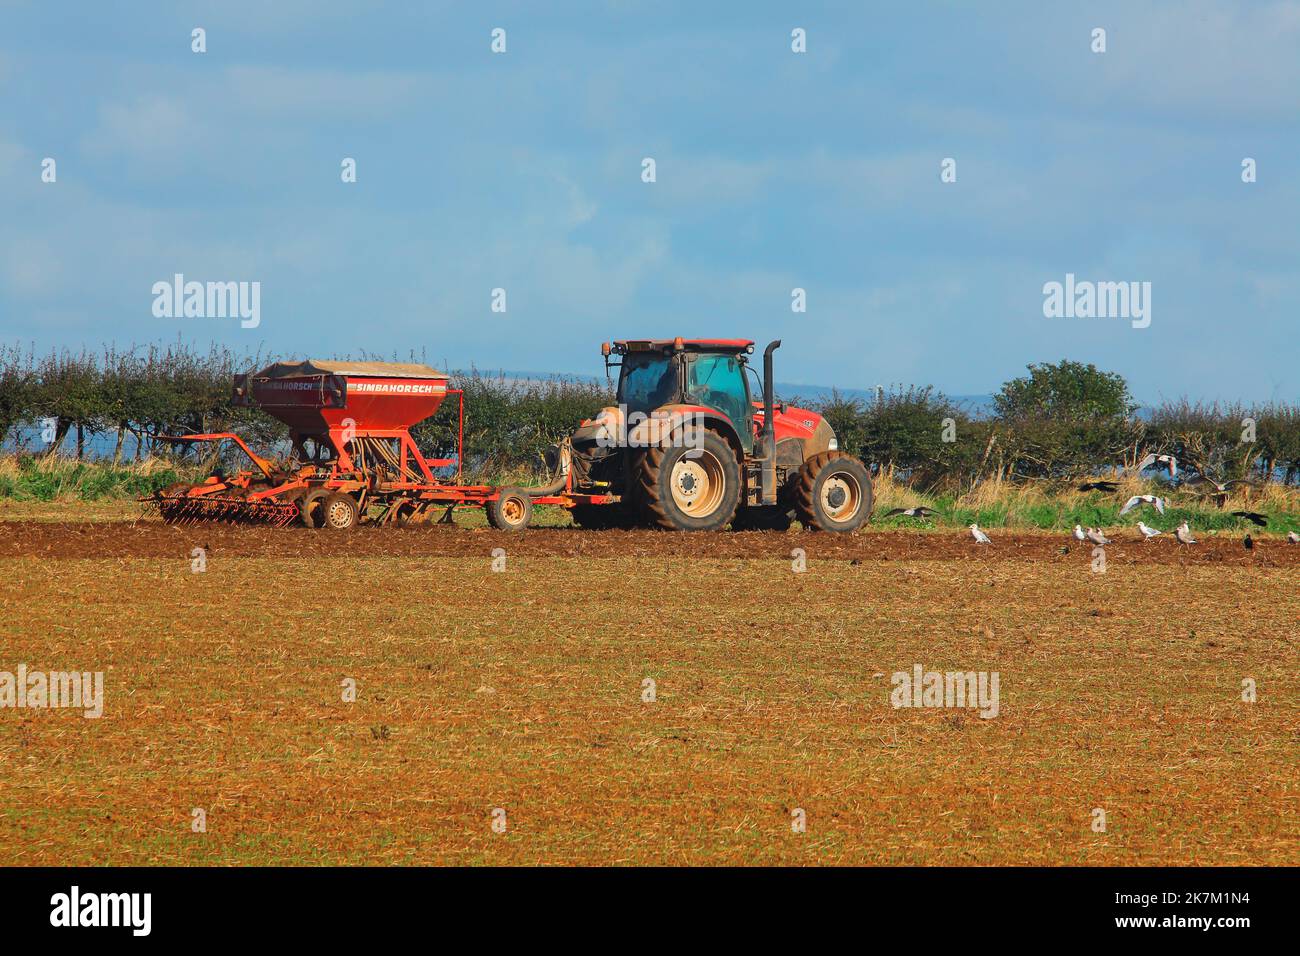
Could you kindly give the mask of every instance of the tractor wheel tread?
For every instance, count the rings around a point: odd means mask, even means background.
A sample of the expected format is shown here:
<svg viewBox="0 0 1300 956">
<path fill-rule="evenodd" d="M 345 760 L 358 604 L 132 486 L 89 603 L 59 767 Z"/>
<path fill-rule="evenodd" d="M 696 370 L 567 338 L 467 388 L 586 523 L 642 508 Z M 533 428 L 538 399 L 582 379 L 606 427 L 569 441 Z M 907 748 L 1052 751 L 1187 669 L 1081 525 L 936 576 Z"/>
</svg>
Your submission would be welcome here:
<svg viewBox="0 0 1300 956">
<path fill-rule="evenodd" d="M 636 495 L 648 523 L 663 530 L 718 530 L 727 526 L 734 516 L 739 505 L 739 467 L 729 444 L 714 432 L 707 432 L 705 440 L 706 444 L 711 440 L 721 445 L 726 452 L 727 458 L 718 457 L 725 467 L 728 462 L 732 465 L 728 479 L 732 486 L 725 491 L 723 502 L 704 527 L 694 528 L 684 524 L 678 508 L 668 500 L 672 492 L 665 493 L 663 486 L 664 463 L 668 458 L 668 449 L 652 446 L 641 456 L 636 469 Z"/>
<path fill-rule="evenodd" d="M 803 463 L 791 484 L 790 497 L 799 520 L 809 530 L 826 530 L 819 520 L 816 502 L 816 489 L 818 478 L 830 463 L 838 459 L 849 459 L 861 467 L 866 479 L 862 489 L 865 499 L 860 520 L 851 527 L 842 530 L 857 530 L 870 514 L 873 498 L 869 472 L 862 463 L 844 451 L 828 450 L 812 456 Z"/>
<path fill-rule="evenodd" d="M 490 525 L 497 530 L 510 531 L 521 531 L 527 528 L 531 520 L 533 506 L 531 498 L 525 490 L 517 487 L 507 487 L 501 489 L 497 498 L 486 503 L 486 514 Z"/>
</svg>

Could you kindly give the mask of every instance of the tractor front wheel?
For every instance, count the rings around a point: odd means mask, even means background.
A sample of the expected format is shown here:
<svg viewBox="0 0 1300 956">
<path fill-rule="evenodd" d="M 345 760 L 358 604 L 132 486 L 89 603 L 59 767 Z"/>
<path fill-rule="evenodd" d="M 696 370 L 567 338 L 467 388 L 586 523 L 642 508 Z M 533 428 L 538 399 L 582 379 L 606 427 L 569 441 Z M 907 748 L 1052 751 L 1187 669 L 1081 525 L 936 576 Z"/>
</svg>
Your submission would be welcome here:
<svg viewBox="0 0 1300 956">
<path fill-rule="evenodd" d="M 870 476 L 865 467 L 858 459 L 840 451 L 828 451 L 813 456 L 805 461 L 794 479 L 793 500 L 799 521 L 808 529 L 838 532 L 856 531 L 870 515 L 874 503 Z"/>
<path fill-rule="evenodd" d="M 736 512 L 740 496 L 740 472 L 736 453 L 730 444 L 715 432 L 705 431 L 700 448 L 677 444 L 667 448 L 654 447 L 647 450 L 637 465 L 635 490 L 647 518 L 653 526 L 669 530 L 698 531 L 720 530 L 731 521 Z"/>
</svg>

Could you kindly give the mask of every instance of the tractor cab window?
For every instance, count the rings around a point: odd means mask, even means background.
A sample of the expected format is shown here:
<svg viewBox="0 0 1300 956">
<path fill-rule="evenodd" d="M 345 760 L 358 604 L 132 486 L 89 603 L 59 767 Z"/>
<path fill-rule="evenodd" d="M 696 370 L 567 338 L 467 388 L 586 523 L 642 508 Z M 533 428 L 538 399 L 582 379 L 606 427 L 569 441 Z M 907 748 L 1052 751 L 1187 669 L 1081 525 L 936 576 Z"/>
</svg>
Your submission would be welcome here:
<svg viewBox="0 0 1300 956">
<path fill-rule="evenodd" d="M 721 412 L 732 422 L 743 442 L 752 441 L 752 411 L 742 364 L 736 355 L 694 355 L 688 363 L 687 384 L 687 395 L 690 400 Z"/>
<path fill-rule="evenodd" d="M 619 391 L 620 402 L 626 406 L 629 412 L 647 413 L 661 406 L 676 401 L 678 389 L 678 371 L 676 363 L 668 356 L 662 353 L 632 353 L 624 356 Z"/>
</svg>

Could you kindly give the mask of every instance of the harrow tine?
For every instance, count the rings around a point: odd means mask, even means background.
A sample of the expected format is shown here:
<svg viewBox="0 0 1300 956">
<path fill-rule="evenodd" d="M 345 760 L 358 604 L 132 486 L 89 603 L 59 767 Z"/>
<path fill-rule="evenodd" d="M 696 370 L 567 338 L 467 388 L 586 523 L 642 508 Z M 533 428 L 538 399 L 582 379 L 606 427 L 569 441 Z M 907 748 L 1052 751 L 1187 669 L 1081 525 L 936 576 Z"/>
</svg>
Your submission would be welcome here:
<svg viewBox="0 0 1300 956">
<path fill-rule="evenodd" d="M 268 524 L 275 527 L 283 527 L 291 523 L 299 513 L 297 503 L 269 499 L 250 501 L 242 497 L 216 494 L 199 497 L 181 493 L 169 495 L 157 494 L 141 500 L 144 515 L 157 513 L 165 523 L 186 527 L 208 522 L 243 525 Z"/>
</svg>

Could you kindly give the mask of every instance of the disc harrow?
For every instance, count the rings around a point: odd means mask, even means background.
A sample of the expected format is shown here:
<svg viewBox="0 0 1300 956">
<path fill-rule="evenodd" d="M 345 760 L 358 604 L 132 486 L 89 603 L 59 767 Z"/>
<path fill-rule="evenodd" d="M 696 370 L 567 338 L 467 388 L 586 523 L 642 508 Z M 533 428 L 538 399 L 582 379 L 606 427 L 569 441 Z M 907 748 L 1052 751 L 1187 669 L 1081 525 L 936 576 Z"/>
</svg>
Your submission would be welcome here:
<svg viewBox="0 0 1300 956">
<path fill-rule="evenodd" d="M 166 524 L 185 525 L 208 522 L 236 524 L 257 524 L 281 527 L 289 525 L 298 517 L 299 511 L 296 502 L 271 499 L 253 500 L 241 495 L 225 494 L 191 495 L 184 492 L 160 493 L 146 502 L 147 509 L 155 510 Z"/>
</svg>

